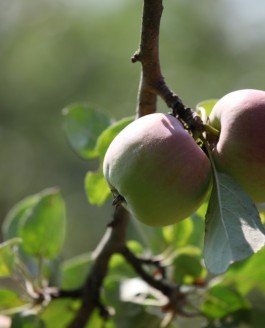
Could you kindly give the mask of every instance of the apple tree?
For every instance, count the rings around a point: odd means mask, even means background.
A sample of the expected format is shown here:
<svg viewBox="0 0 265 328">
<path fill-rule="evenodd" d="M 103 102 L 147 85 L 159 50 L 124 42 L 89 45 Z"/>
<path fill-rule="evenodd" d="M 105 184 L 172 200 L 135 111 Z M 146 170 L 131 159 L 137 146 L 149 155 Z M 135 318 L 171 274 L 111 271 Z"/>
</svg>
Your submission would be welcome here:
<svg viewBox="0 0 265 328">
<path fill-rule="evenodd" d="M 109 223 L 96 249 L 92 252 L 64 261 L 60 259 L 64 244 L 66 225 L 65 203 L 59 188 L 48 188 L 22 200 L 9 211 L 2 226 L 4 241 L 0 246 L 0 278 L 6 280 L 6 289 L 0 289 L 0 327 L 114 328 L 146 327 L 262 327 L 264 306 L 258 305 L 257 298 L 265 299 L 264 266 L 265 231 L 263 226 L 265 194 L 265 92 L 250 89 L 233 92 L 220 99 L 203 100 L 193 109 L 185 105 L 179 96 L 166 83 L 159 60 L 159 31 L 163 8 L 162 0 L 144 0 L 141 35 L 139 48 L 132 56 L 131 63 L 139 63 L 142 68 L 137 99 L 136 113 L 115 122 L 103 111 L 80 104 L 70 105 L 62 111 L 65 131 L 70 144 L 76 154 L 86 160 L 99 159 L 98 171 L 89 171 L 85 178 L 85 189 L 89 203 L 100 206 L 109 198 L 114 198 L 109 213 Z M 159 96 L 168 107 L 169 113 L 159 113 L 157 102 Z"/>
</svg>

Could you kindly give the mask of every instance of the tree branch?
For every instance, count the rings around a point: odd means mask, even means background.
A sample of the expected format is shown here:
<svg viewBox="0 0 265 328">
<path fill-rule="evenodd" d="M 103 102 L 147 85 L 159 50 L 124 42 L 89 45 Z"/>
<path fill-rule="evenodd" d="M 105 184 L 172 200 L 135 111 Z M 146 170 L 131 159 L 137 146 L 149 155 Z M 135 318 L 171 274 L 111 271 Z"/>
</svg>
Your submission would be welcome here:
<svg viewBox="0 0 265 328">
<path fill-rule="evenodd" d="M 188 107 L 185 106 L 182 101 L 167 85 L 161 71 L 159 55 L 159 37 L 160 25 L 163 9 L 162 0 L 145 0 L 144 2 L 140 48 L 132 57 L 132 62 L 134 63 L 138 61 L 141 63 L 142 67 L 141 77 L 139 86 L 138 97 L 137 117 L 147 115 L 156 111 L 157 96 L 159 96 L 164 100 L 168 107 L 172 109 L 172 114 L 179 117 L 187 126 L 189 130 L 193 133 L 195 137 L 203 132 L 204 126 L 200 117 Z"/>
<path fill-rule="evenodd" d="M 144 270 L 143 265 L 145 261 L 148 264 L 153 264 L 153 260 L 143 261 L 142 259 L 137 257 L 125 246 L 120 252 L 126 260 L 134 269 L 139 276 L 152 287 L 159 291 L 163 294 L 168 298 L 168 302 L 163 308 L 164 311 L 169 313 L 181 315 L 186 317 L 190 317 L 199 314 L 191 313 L 185 311 L 185 307 L 188 303 L 187 294 L 181 291 L 181 286 L 172 282 L 167 281 L 163 279 L 157 279 Z"/>
<path fill-rule="evenodd" d="M 138 96 L 137 116 L 140 117 L 152 113 L 156 111 L 157 94 L 154 87 L 153 83 L 157 83 L 162 77 L 160 69 L 159 56 L 159 37 L 160 21 L 163 9 L 162 2 L 161 0 L 145 0 L 143 9 L 141 37 L 139 50 L 132 56 L 132 63 L 140 61 L 142 65 L 142 70 L 139 87 Z"/>
<path fill-rule="evenodd" d="M 72 322 L 68 326 L 68 328 L 80 328 L 85 327 L 92 314 L 95 309 L 98 309 L 103 317 L 108 315 L 108 309 L 102 305 L 100 298 L 100 293 L 103 281 L 108 272 L 108 266 L 111 256 L 116 253 L 125 246 L 126 240 L 126 234 L 129 217 L 129 214 L 122 206 L 116 207 L 113 220 L 107 229 L 106 232 L 94 253 L 95 259 L 91 270 L 82 289 L 81 306 Z"/>
</svg>

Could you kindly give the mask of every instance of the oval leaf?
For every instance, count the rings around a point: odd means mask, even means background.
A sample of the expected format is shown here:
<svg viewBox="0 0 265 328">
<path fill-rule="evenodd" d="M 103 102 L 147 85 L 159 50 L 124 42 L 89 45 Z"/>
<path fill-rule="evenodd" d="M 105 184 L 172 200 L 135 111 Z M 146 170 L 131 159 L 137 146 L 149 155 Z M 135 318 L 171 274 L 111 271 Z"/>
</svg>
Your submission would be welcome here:
<svg viewBox="0 0 265 328">
<path fill-rule="evenodd" d="M 55 188 L 44 190 L 44 191 L 38 194 L 38 200 L 27 213 L 24 217 L 20 227 L 19 234 L 23 241 L 22 246 L 25 251 L 29 254 L 37 257 L 54 258 L 58 256 L 64 243 L 66 221 L 65 214 L 65 205 L 59 190 Z"/>
<path fill-rule="evenodd" d="M 265 244 L 265 231 L 260 219 L 259 214 L 254 204 L 248 195 L 233 178 L 225 174 L 218 172 L 213 167 L 214 175 L 214 179 L 213 188 L 209 203 L 208 209 L 206 215 L 206 225 L 204 245 L 204 257 L 206 266 L 211 273 L 220 274 L 226 271 L 231 263 L 245 259 L 262 248 Z"/>
<path fill-rule="evenodd" d="M 13 238 L 1 244 L 0 245 L 0 277 L 7 277 L 11 275 L 13 273 L 15 265 L 15 261 L 17 257 L 17 252 L 16 247 L 21 241 L 21 239 L 17 238 Z"/>
<path fill-rule="evenodd" d="M 91 159 L 99 156 L 95 148 L 98 137 L 101 133 L 111 122 L 109 117 L 105 113 L 95 109 L 83 104 L 74 104 L 64 109 L 63 108 L 64 122 L 64 127 L 70 144 L 77 154 L 86 159 Z"/>
<path fill-rule="evenodd" d="M 88 199 L 90 203 L 90 204 L 99 206 L 102 205 L 110 194 L 110 190 L 108 185 L 104 177 L 102 169 L 97 170 L 99 171 L 93 172 L 89 172 L 86 174 L 85 181 L 85 188 Z"/>
<path fill-rule="evenodd" d="M 27 197 L 15 205 L 8 213 L 4 220 L 3 225 L 3 234 L 4 240 L 7 240 L 18 236 L 19 225 L 20 225 L 24 217 L 31 209 L 37 202 L 39 198 L 37 193 L 37 195 L 34 195 Z"/>
</svg>

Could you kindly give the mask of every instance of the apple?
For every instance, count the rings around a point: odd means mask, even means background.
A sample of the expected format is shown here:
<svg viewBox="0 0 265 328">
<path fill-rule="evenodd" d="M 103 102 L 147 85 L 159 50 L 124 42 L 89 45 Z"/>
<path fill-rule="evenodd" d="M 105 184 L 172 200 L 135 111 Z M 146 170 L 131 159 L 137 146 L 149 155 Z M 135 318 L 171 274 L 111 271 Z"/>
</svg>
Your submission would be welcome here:
<svg viewBox="0 0 265 328">
<path fill-rule="evenodd" d="M 155 113 L 141 117 L 130 124 L 117 135 L 109 146 L 104 159 L 103 168 L 104 175 L 114 196 L 114 202 L 118 201 L 137 219 L 150 226 L 164 226 L 173 224 L 193 214 L 202 203 L 207 193 L 211 179 L 211 167 L 209 159 L 186 130 L 178 119 L 168 114 Z"/>
<path fill-rule="evenodd" d="M 226 95 L 217 102 L 210 113 L 209 120 L 212 126 L 220 131 L 220 136 L 213 148 L 213 157 L 218 170 L 227 174 L 233 177 L 249 195 L 255 203 L 265 202 L 265 91 L 250 89 L 245 89 L 232 92 Z"/>
</svg>

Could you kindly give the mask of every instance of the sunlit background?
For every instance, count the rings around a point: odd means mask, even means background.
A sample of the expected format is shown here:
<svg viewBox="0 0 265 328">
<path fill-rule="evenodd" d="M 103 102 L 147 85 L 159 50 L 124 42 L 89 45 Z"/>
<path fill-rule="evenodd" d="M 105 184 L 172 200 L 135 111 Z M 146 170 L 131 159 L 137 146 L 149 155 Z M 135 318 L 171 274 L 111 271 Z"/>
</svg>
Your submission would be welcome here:
<svg viewBox="0 0 265 328">
<path fill-rule="evenodd" d="M 102 208 L 91 206 L 87 202 L 84 187 L 84 178 L 88 169 L 97 169 L 97 161 L 87 162 L 78 158 L 69 146 L 63 130 L 62 109 L 71 103 L 85 101 L 98 106 L 115 118 L 132 115 L 135 110 L 140 68 L 139 64 L 131 64 L 130 58 L 138 46 L 140 31 L 142 1 L 128 0 L 38 0 L 0 0 L 0 171 L 0 214 L 2 220 L 11 207 L 22 198 L 52 186 L 59 186 L 67 204 L 68 229 L 64 255 L 66 257 L 92 250 L 100 239 L 112 212 L 110 201 Z M 201 100 L 219 97 L 232 90 L 243 88 L 265 89 L 265 2 L 242 0 L 203 0 L 199 1 L 183 0 L 165 0 L 161 27 L 160 46 L 163 74 L 171 87 L 187 105 L 193 107 Z M 160 102 L 161 111 L 167 111 L 166 107 Z"/>
</svg>

